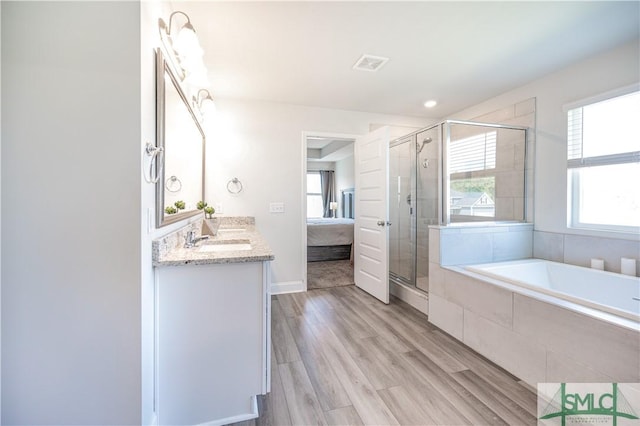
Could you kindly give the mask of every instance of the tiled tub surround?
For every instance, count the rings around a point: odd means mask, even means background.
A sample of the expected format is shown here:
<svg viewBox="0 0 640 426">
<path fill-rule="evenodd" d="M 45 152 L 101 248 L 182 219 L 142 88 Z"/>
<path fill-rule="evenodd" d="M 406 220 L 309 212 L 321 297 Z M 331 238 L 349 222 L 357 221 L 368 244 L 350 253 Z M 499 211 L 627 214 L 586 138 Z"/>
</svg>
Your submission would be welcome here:
<svg viewBox="0 0 640 426">
<path fill-rule="evenodd" d="M 195 248 L 184 248 L 185 235 L 190 231 L 195 231 L 196 235 L 207 234 L 207 227 L 203 226 L 204 220 L 194 222 L 168 235 L 153 241 L 153 266 L 200 265 L 222 263 L 235 263 L 269 261 L 274 259 L 274 255 L 266 241 L 256 229 L 254 217 L 219 217 L 210 222 L 217 226 L 216 235 L 209 235 L 210 240 L 220 241 L 229 240 L 249 240 L 251 246 L 250 250 L 215 252 L 200 252 L 199 249 L 202 244 L 206 244 L 206 240 L 197 244 Z"/>
<path fill-rule="evenodd" d="M 455 224 L 447 226 L 430 226 L 429 243 L 429 262 L 443 265 L 443 266 L 464 264 L 483 263 L 531 258 L 533 254 L 533 224 L 512 222 L 498 222 L 494 223 L 473 223 Z"/>
<path fill-rule="evenodd" d="M 604 267 L 606 271 L 619 273 L 621 269 L 621 257 L 640 259 L 640 241 L 569 234 L 534 231 L 534 253 L 533 257 L 548 260 L 580 266 L 589 267 L 591 258 L 599 258 L 604 260 Z M 640 276 L 640 262 L 636 262 L 636 276 Z"/>
<path fill-rule="evenodd" d="M 473 236 L 473 231 L 456 232 L 433 226 L 430 231 L 431 253 L 430 263 L 429 321 L 533 386 L 540 382 L 640 382 L 640 325 L 636 322 L 608 314 L 570 302 L 467 271 L 461 265 L 516 259 L 505 259 L 501 248 L 505 240 L 520 240 L 523 246 L 515 249 L 514 253 L 524 254 L 531 249 L 531 240 L 520 236 L 499 236 L 496 243 L 495 236 L 504 232 L 477 231 L 480 236 Z M 457 247 L 462 249 L 457 253 L 449 253 Z M 476 247 L 475 252 L 470 249 L 476 244 L 485 244 Z"/>
</svg>

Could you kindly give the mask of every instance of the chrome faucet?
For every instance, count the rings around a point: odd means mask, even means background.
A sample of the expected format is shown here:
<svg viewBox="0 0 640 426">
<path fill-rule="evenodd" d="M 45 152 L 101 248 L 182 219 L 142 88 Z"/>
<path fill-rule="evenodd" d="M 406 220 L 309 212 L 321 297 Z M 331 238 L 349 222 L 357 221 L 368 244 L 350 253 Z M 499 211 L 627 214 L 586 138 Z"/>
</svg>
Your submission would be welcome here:
<svg viewBox="0 0 640 426">
<path fill-rule="evenodd" d="M 202 240 L 208 239 L 210 237 L 207 235 L 202 235 L 198 237 L 196 237 L 196 232 L 192 230 L 188 231 L 185 237 L 185 241 L 184 248 L 192 248 L 196 246 L 197 242 L 201 241 Z"/>
</svg>

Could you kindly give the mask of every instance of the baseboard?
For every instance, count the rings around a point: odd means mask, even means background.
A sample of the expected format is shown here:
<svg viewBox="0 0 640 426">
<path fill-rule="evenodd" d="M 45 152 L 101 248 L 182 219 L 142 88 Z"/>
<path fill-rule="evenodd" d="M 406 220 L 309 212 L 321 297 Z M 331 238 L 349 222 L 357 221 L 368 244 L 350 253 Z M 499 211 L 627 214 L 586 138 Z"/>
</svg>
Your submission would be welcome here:
<svg viewBox="0 0 640 426">
<path fill-rule="evenodd" d="M 213 421 L 209 422 L 202 423 L 197 426 L 220 426 L 240 422 L 251 420 L 259 417 L 259 413 L 257 401 L 257 397 L 253 396 L 251 399 L 251 413 L 243 414 Z"/>
<path fill-rule="evenodd" d="M 401 284 L 390 282 L 390 293 L 407 303 L 427 316 L 429 311 L 428 304 L 428 294 Z"/>
<path fill-rule="evenodd" d="M 271 295 L 284 294 L 289 293 L 302 292 L 306 290 L 305 285 L 303 281 L 291 281 L 289 282 L 271 283 Z"/>
</svg>

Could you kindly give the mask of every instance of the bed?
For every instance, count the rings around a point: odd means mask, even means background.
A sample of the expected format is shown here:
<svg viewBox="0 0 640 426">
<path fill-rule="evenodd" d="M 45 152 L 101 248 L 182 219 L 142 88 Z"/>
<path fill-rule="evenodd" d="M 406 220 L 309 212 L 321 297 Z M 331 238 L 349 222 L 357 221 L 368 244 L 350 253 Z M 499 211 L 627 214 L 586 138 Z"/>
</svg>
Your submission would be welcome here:
<svg viewBox="0 0 640 426">
<path fill-rule="evenodd" d="M 354 235 L 354 220 L 349 218 L 323 218 L 313 219 L 309 218 L 307 222 L 307 262 L 351 259 L 351 251 Z"/>
</svg>

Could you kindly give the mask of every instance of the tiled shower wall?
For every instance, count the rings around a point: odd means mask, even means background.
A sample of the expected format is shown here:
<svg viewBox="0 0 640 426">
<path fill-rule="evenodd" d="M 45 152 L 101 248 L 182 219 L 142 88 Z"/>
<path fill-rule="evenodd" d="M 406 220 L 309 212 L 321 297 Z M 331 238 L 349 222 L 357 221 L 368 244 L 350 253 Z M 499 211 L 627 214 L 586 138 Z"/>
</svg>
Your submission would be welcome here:
<svg viewBox="0 0 640 426">
<path fill-rule="evenodd" d="M 525 175 L 526 183 L 526 201 L 525 222 L 534 222 L 533 198 L 534 194 L 533 186 L 534 176 L 535 131 L 536 121 L 536 98 L 531 98 L 498 110 L 473 118 L 472 121 L 527 127 L 531 130 L 527 132 L 527 143 Z M 502 202 L 495 201 L 497 206 L 504 206 L 509 210 L 503 211 L 498 207 L 496 221 L 502 217 L 514 218 L 515 209 L 521 208 L 522 204 L 519 193 L 514 194 L 512 190 L 514 186 L 508 182 L 513 178 L 511 173 L 498 174 L 497 179 L 504 178 L 496 183 L 497 197 L 502 197 Z M 515 149 L 512 145 L 503 147 L 506 149 L 510 148 Z M 504 202 L 511 198 L 511 202 Z"/>
<path fill-rule="evenodd" d="M 618 239 L 569 234 L 534 231 L 533 236 L 533 257 L 581 266 L 590 267 L 590 259 L 595 258 L 605 259 L 605 270 L 619 273 L 621 269 L 620 265 L 622 257 L 633 258 L 637 260 L 640 258 L 640 241 Z M 639 262 L 636 262 L 636 276 L 640 275 Z"/>
<path fill-rule="evenodd" d="M 457 141 L 479 136 L 493 132 L 496 132 L 495 159 L 495 166 L 489 174 L 495 178 L 495 192 L 492 196 L 495 203 L 495 221 L 520 221 L 524 219 L 525 194 L 526 148 L 524 131 L 518 129 L 486 127 L 452 123 L 450 127 L 450 137 L 453 145 Z M 450 174 L 451 179 L 472 179 L 488 177 L 487 170 L 481 169 Z M 515 111 L 515 107 L 510 108 L 511 116 Z M 456 162 L 452 155 L 448 161 Z M 456 222 L 461 219 L 451 219 Z M 483 218 L 476 217 L 476 221 Z M 457 155 L 469 155 L 461 153 Z"/>
</svg>

